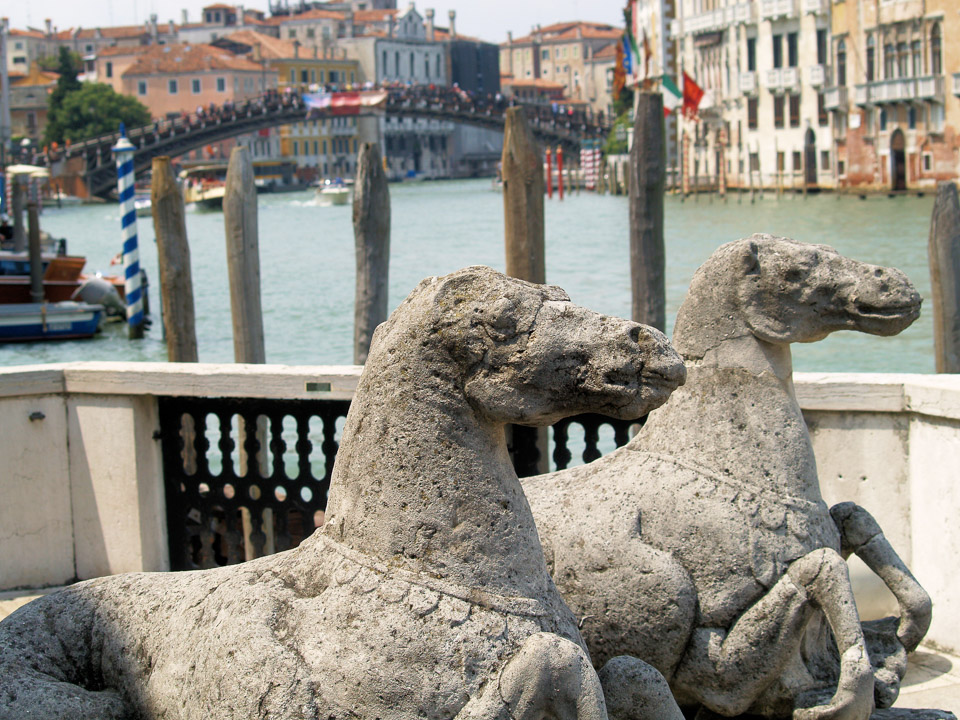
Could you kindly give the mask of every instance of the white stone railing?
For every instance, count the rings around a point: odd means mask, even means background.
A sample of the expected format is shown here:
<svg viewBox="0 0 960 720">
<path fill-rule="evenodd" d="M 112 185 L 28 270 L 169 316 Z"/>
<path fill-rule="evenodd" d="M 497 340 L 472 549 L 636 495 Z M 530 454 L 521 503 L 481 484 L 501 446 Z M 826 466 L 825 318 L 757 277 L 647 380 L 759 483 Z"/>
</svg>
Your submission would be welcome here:
<svg viewBox="0 0 960 720">
<path fill-rule="evenodd" d="M 159 396 L 350 400 L 359 377 L 360 367 L 134 363 L 71 363 L 0 369 L 0 413 L 4 419 L 2 442 L 5 471 L 0 480 L 0 589 L 51 586 L 110 573 L 169 569 L 162 461 L 157 433 Z M 810 426 L 825 500 L 829 503 L 852 500 L 869 509 L 934 600 L 934 621 L 928 638 L 947 651 L 960 652 L 960 574 L 950 572 L 960 551 L 960 481 L 960 376 L 800 373 L 795 376 L 798 399 Z M 893 603 L 866 569 L 852 561 L 852 573 L 864 617 L 891 611 Z"/>
<path fill-rule="evenodd" d="M 757 76 L 756 72 L 749 71 L 751 72 L 739 72 L 739 86 L 741 93 L 751 95 L 757 93 Z"/>
<path fill-rule="evenodd" d="M 808 66 L 807 80 L 809 85 L 816 87 L 824 86 L 827 82 L 827 69 L 825 65 L 819 64 Z"/>
<path fill-rule="evenodd" d="M 901 78 L 881 80 L 856 86 L 856 101 L 858 105 L 892 103 L 916 100 L 935 100 L 940 102 L 944 101 L 945 79 L 941 76 L 921 76 L 919 77 Z"/>
<path fill-rule="evenodd" d="M 760 19 L 767 19 L 797 15 L 798 11 L 797 6 L 799 0 L 760 0 Z"/>
<path fill-rule="evenodd" d="M 824 89 L 824 105 L 826 110 L 841 110 L 846 111 L 848 104 L 848 90 L 846 86 L 836 86 Z"/>
</svg>

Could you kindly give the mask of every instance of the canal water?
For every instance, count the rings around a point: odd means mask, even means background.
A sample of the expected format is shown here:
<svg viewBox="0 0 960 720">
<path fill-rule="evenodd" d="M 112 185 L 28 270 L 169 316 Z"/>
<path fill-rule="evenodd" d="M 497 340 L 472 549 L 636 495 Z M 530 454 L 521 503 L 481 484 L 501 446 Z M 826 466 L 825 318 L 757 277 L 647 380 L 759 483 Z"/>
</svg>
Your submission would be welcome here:
<svg viewBox="0 0 960 720">
<path fill-rule="evenodd" d="M 694 271 L 718 245 L 758 231 L 831 245 L 850 257 L 903 269 L 925 297 L 924 314 L 911 328 L 895 338 L 877 338 L 854 333 L 837 333 L 822 342 L 794 347 L 795 370 L 933 373 L 934 369 L 929 276 L 926 247 L 933 196 L 861 199 L 826 195 L 804 197 L 767 195 L 752 205 L 747 198 L 681 200 L 671 197 L 666 200 L 666 234 L 668 331 Z M 346 364 L 352 361 L 354 258 L 351 206 L 318 206 L 311 192 L 259 196 L 259 211 L 263 309 L 268 362 L 288 364 Z M 392 212 L 390 302 L 394 308 L 424 276 L 446 273 L 473 263 L 504 269 L 502 197 L 484 180 L 391 184 Z M 583 193 L 545 202 L 547 280 L 566 289 L 575 302 L 608 314 L 630 316 L 627 198 Z M 187 212 L 187 222 L 191 253 L 200 361 L 233 362 L 233 352 L 222 213 Z M 0 346 L 0 363 L 4 366 L 82 360 L 166 361 L 161 328 L 156 246 L 149 217 L 138 219 L 142 262 L 149 275 L 154 323 L 143 341 L 129 341 L 121 324 L 109 326 L 94 340 Z M 121 272 L 108 263 L 121 247 L 119 213 L 116 204 L 44 209 L 41 223 L 55 237 L 67 237 L 70 253 L 86 255 L 88 271 Z"/>
</svg>

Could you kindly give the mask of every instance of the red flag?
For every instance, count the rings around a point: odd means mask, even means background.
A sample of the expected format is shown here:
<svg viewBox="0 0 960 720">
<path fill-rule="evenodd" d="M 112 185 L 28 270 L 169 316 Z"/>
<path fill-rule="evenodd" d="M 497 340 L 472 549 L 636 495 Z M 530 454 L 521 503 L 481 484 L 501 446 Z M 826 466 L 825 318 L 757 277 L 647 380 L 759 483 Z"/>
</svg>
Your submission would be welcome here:
<svg viewBox="0 0 960 720">
<path fill-rule="evenodd" d="M 683 105 L 682 110 L 684 115 L 689 118 L 696 118 L 698 107 L 704 95 L 704 90 L 698 86 L 690 76 L 684 70 L 683 75 Z"/>
</svg>

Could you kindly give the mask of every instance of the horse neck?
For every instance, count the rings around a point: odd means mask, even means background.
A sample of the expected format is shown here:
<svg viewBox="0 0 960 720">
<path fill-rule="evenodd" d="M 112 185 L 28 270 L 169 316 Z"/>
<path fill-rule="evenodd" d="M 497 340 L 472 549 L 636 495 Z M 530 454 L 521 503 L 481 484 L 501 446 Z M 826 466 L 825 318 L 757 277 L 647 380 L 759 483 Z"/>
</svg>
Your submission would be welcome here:
<svg viewBox="0 0 960 720">
<path fill-rule="evenodd" d="M 325 530 L 329 536 L 381 562 L 451 582 L 512 596 L 541 597 L 550 584 L 533 518 L 507 452 L 503 427 L 483 420 L 467 402 L 460 387 L 448 378 L 437 378 L 429 371 L 430 363 L 415 358 L 380 362 L 370 357 L 348 417 L 332 479 Z"/>
<path fill-rule="evenodd" d="M 664 406 L 653 412 L 635 440 L 635 447 L 648 451 L 668 454 L 709 468 L 723 475 L 787 495 L 814 501 L 820 500 L 816 463 L 808 431 L 794 393 L 790 345 L 773 345 L 748 333 L 721 341 L 698 358 L 687 362 L 687 381 Z"/>
</svg>

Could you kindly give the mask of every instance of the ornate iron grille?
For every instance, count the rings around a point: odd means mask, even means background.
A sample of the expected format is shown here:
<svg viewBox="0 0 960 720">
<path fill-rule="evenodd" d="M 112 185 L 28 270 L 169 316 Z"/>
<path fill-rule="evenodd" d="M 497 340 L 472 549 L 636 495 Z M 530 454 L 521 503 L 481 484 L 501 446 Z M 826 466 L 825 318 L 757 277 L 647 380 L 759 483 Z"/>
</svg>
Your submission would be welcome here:
<svg viewBox="0 0 960 720">
<path fill-rule="evenodd" d="M 295 547 L 322 523 L 340 434 L 350 403 L 342 400 L 294 400 L 179 398 L 159 398 L 160 423 L 171 567 L 178 571 L 227 565 Z M 566 419 L 553 426 L 553 459 L 556 469 L 568 468 L 577 450 L 583 462 L 594 461 L 603 451 L 624 445 L 630 437 L 630 426 L 638 424 L 590 414 Z M 509 448 L 519 476 L 535 475 L 539 458 L 536 429 L 514 426 Z M 584 436 L 571 438 L 570 430 L 575 424 L 582 427 Z"/>
</svg>

